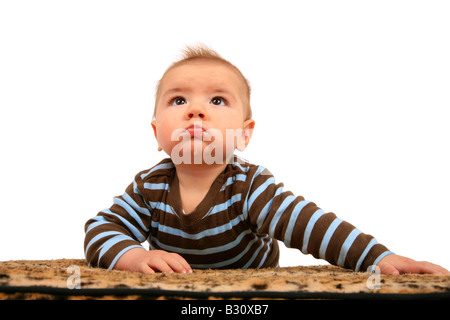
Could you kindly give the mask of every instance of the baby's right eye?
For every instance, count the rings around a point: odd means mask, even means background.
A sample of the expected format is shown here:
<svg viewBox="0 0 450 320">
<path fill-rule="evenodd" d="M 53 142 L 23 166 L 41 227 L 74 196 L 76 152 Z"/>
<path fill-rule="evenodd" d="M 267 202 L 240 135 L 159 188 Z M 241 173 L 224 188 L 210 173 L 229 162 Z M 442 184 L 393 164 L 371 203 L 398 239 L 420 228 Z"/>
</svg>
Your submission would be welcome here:
<svg viewBox="0 0 450 320">
<path fill-rule="evenodd" d="M 186 104 L 186 100 L 183 98 L 181 97 L 177 97 L 175 98 L 170 101 L 170 105 L 174 106 Z"/>
</svg>

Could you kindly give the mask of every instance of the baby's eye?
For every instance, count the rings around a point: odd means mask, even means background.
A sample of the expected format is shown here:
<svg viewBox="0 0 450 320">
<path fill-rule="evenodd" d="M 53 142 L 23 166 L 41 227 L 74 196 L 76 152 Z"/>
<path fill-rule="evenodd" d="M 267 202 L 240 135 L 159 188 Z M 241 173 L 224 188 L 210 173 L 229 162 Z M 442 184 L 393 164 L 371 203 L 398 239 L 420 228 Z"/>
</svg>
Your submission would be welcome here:
<svg viewBox="0 0 450 320">
<path fill-rule="evenodd" d="M 170 101 L 170 105 L 172 105 L 173 106 L 186 104 L 186 100 L 184 98 L 180 97 L 177 97 L 175 98 Z"/>
<path fill-rule="evenodd" d="M 225 106 L 226 104 L 226 100 L 223 98 L 219 97 L 215 97 L 211 100 L 211 104 L 221 106 Z"/>
</svg>

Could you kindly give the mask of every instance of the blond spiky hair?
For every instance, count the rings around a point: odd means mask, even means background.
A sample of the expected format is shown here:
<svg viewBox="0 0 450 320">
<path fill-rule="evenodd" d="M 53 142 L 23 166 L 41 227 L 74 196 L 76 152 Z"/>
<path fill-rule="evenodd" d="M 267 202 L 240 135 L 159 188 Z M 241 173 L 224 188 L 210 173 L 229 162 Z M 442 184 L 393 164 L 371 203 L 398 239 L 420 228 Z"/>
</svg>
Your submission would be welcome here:
<svg viewBox="0 0 450 320">
<path fill-rule="evenodd" d="M 245 86 L 245 90 L 248 100 L 248 105 L 247 109 L 246 120 L 251 119 L 252 115 L 250 104 L 250 95 L 251 91 L 250 86 L 248 81 L 242 74 L 238 68 L 228 61 L 222 57 L 214 50 L 203 44 L 198 44 L 193 46 L 187 46 L 182 50 L 182 54 L 181 59 L 175 62 L 171 65 L 167 69 L 160 80 L 158 82 L 156 88 L 156 97 L 155 101 L 157 101 L 160 93 L 160 86 L 162 81 L 167 73 L 172 69 L 177 66 L 196 60 L 209 60 L 215 62 L 221 63 L 233 69 L 243 80 Z M 154 118 L 156 114 L 156 103 L 155 106 L 153 117 Z"/>
<path fill-rule="evenodd" d="M 182 51 L 183 53 L 181 59 L 173 64 L 172 66 L 178 63 L 179 62 L 183 62 L 191 60 L 200 58 L 207 59 L 220 60 L 229 63 L 229 62 L 224 59 L 214 50 L 205 45 L 201 44 L 198 44 L 194 46 L 186 46 Z"/>
</svg>

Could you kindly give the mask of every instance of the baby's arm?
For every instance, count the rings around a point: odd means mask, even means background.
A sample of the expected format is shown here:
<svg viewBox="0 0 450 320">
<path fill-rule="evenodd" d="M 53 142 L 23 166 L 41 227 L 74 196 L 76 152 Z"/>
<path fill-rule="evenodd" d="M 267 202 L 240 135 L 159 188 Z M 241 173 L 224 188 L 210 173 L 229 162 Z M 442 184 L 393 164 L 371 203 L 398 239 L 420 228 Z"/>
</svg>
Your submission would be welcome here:
<svg viewBox="0 0 450 320">
<path fill-rule="evenodd" d="M 313 203 L 305 200 L 301 197 L 295 197 L 291 192 L 282 192 L 282 184 L 276 184 L 273 177 L 270 173 L 266 173 L 257 175 L 249 192 L 246 210 L 249 216 L 250 221 L 259 232 L 268 234 L 272 237 L 284 242 L 286 246 L 300 249 L 304 254 L 312 254 L 314 257 L 324 259 L 333 264 L 363 272 L 371 265 L 378 265 L 382 274 L 417 273 L 449 273 L 446 269 L 428 262 L 420 262 L 394 254 L 385 247 L 377 242 L 372 236 L 364 234 L 350 224 L 338 218 L 332 213 L 326 213 L 321 210 Z"/>
<path fill-rule="evenodd" d="M 296 248 L 305 254 L 311 254 L 316 258 L 324 259 L 332 264 L 358 271 L 365 271 L 369 266 L 377 264 L 382 258 L 393 253 L 384 246 L 378 243 L 374 237 L 363 233 L 349 223 L 337 217 L 332 212 L 326 213 L 315 204 L 299 196 L 294 196 L 290 191 L 283 191 L 283 185 L 276 183 L 274 178 L 268 171 L 261 167 L 252 167 L 248 174 L 255 174 L 251 180 L 251 186 L 247 187 L 248 192 L 243 211 L 247 212 L 250 225 L 261 234 L 267 234 L 272 238 L 282 241 L 287 247 Z"/>
<path fill-rule="evenodd" d="M 138 174 L 134 182 L 130 184 L 123 195 L 114 198 L 114 204 L 108 209 L 103 210 L 95 217 L 87 221 L 85 228 L 86 233 L 85 240 L 85 253 L 86 259 L 90 266 L 95 266 L 112 269 L 138 271 L 148 273 L 157 271 L 168 272 L 192 272 L 190 266 L 180 255 L 159 250 L 147 250 L 140 245 L 149 237 L 151 222 L 151 208 L 147 206 L 146 202 L 143 197 L 144 191 L 143 182 Z"/>
</svg>

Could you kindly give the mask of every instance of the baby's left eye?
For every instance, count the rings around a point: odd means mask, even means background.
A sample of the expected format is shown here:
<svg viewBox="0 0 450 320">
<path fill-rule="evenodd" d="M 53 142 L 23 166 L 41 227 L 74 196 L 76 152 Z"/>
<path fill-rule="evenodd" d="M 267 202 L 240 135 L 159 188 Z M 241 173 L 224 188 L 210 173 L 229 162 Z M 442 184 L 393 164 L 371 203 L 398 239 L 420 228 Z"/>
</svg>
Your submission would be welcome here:
<svg viewBox="0 0 450 320">
<path fill-rule="evenodd" d="M 225 106 L 226 104 L 226 100 L 220 97 L 215 97 L 211 100 L 211 104 L 221 106 Z"/>
</svg>

